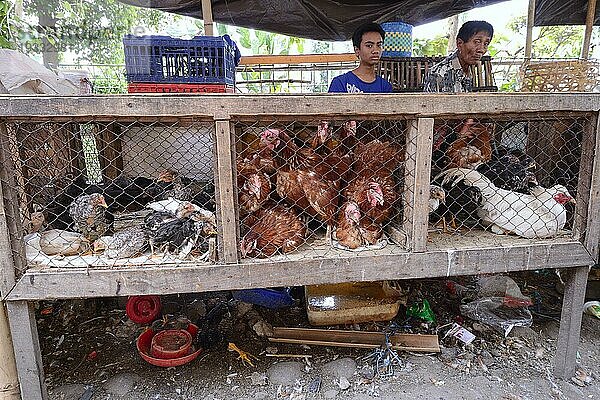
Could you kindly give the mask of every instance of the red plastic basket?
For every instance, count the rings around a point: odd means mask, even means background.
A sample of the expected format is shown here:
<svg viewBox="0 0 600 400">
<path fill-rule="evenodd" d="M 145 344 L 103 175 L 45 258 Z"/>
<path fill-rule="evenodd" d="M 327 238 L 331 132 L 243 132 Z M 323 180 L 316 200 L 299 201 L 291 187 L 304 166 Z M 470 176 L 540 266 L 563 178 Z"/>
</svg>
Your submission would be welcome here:
<svg viewBox="0 0 600 400">
<path fill-rule="evenodd" d="M 128 83 L 128 93 L 234 93 L 234 87 L 230 85 L 218 84 L 179 84 L 157 83 Z"/>
</svg>

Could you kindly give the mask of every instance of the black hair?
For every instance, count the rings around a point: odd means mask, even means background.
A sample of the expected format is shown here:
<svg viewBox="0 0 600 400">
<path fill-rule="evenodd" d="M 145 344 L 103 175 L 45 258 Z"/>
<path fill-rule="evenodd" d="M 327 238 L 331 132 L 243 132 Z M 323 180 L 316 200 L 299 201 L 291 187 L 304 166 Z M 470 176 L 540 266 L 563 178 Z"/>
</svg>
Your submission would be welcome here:
<svg viewBox="0 0 600 400">
<path fill-rule="evenodd" d="M 488 33 L 491 39 L 493 36 L 494 31 L 493 26 L 489 23 L 485 21 L 466 21 L 461 27 L 458 32 L 457 36 L 457 40 L 460 39 L 466 43 L 474 36 L 478 33 L 483 31 Z"/>
<path fill-rule="evenodd" d="M 354 48 L 359 48 L 362 40 L 362 36 L 366 33 L 371 32 L 376 32 L 380 34 L 383 40 L 385 37 L 385 32 L 379 24 L 374 22 L 369 22 L 371 23 L 366 23 L 358 27 L 353 33 L 352 40 Z"/>
</svg>

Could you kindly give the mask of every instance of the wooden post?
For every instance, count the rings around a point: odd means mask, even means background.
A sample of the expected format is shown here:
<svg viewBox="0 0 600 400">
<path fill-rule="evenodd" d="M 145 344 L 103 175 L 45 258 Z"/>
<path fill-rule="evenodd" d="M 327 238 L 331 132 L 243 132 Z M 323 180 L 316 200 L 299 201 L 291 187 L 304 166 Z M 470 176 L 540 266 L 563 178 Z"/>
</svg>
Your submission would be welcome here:
<svg viewBox="0 0 600 400">
<path fill-rule="evenodd" d="M 524 63 L 528 64 L 531 57 L 532 51 L 532 41 L 534 21 L 535 11 L 535 0 L 529 0 L 528 14 L 527 19 L 526 34 L 526 38 L 524 58 L 525 58 Z"/>
<path fill-rule="evenodd" d="M 456 49 L 457 45 L 456 41 L 458 32 L 459 15 L 457 14 L 449 18 L 448 35 L 448 41 L 447 52 L 450 53 Z"/>
<path fill-rule="evenodd" d="M 555 361 L 555 376 L 569 381 L 575 372 L 577 350 L 580 339 L 580 332 L 584 299 L 586 290 L 589 267 L 578 267 L 570 272 L 566 281 Z M 579 186 L 580 189 L 589 182 L 588 190 L 578 191 L 578 197 L 586 196 L 587 210 L 584 227 L 579 220 L 576 227 L 581 233 L 585 232 L 584 245 L 590 254 L 598 261 L 598 247 L 600 240 L 600 225 L 597 220 L 600 216 L 600 162 L 598 156 L 600 149 L 600 118 L 598 114 L 587 123 L 585 131 L 591 132 L 583 146 L 582 157 L 590 152 L 590 148 L 595 148 L 592 169 L 583 172 L 579 179 L 583 181 Z M 584 163 L 582 159 L 582 168 Z"/>
<path fill-rule="evenodd" d="M 20 395 L 18 378 L 13 347 L 8 320 L 7 313 L 5 307 L 4 302 L 1 302 L 0 309 L 0 399 L 5 400 L 17 400 L 21 399 Z"/>
<path fill-rule="evenodd" d="M 433 139 L 433 132 L 434 118 L 420 118 L 410 121 L 406 140 L 405 181 L 405 186 L 403 194 L 404 212 L 404 231 L 407 236 L 407 247 L 414 252 L 422 252 L 426 251 L 430 186 L 431 154 Z"/>
<path fill-rule="evenodd" d="M 211 0 L 202 0 L 202 12 L 204 24 L 205 36 L 214 36 L 214 25 L 213 20 Z"/>
<path fill-rule="evenodd" d="M 590 44 L 595 16 L 597 0 L 588 0 L 588 7 L 586 21 L 586 26 L 584 35 L 584 39 L 582 47 L 581 56 L 582 59 L 587 60 L 589 57 Z"/>
<path fill-rule="evenodd" d="M 239 235 L 239 219 L 237 203 L 237 188 L 235 184 L 237 178 L 236 174 L 234 140 L 232 140 L 232 134 L 234 131 L 231 121 L 228 119 L 219 119 L 215 121 L 216 142 L 216 177 L 215 181 L 217 201 L 217 210 L 220 219 L 219 228 L 222 241 L 219 246 L 219 255 L 224 263 L 236 263 L 238 260 L 238 247 L 237 242 Z"/>
<path fill-rule="evenodd" d="M 7 304 L 11 332 L 18 332 L 18 335 L 13 335 L 13 342 L 20 387 L 22 399 L 33 400 L 47 400 L 48 397 L 44 381 L 44 373 L 35 316 L 32 304 L 25 301 L 9 301 Z"/>
<path fill-rule="evenodd" d="M 554 363 L 554 373 L 557 377 L 565 380 L 569 380 L 574 376 L 576 363 L 576 356 L 580 338 L 580 332 L 583 310 L 583 306 L 589 268 L 588 266 L 575 268 L 569 271 L 565 284 L 560 326 L 556 353 Z"/>
</svg>

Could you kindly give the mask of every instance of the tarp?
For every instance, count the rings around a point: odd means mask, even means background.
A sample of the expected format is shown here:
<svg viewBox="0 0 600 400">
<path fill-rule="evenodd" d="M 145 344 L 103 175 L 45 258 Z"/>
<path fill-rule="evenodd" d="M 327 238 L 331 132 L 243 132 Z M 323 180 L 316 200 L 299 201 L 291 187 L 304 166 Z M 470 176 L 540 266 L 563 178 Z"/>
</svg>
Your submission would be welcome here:
<svg viewBox="0 0 600 400">
<path fill-rule="evenodd" d="M 4 49 L 0 49 L 0 82 L 5 89 L 11 94 L 51 94 L 66 95 L 79 93 L 79 88 L 63 76 L 59 76 L 27 56 L 14 50 Z"/>
<path fill-rule="evenodd" d="M 355 28 L 363 23 L 373 21 L 377 22 L 400 21 L 414 25 L 418 25 L 442 19 L 474 8 L 493 4 L 506 0 L 432 0 L 375 1 L 341 0 L 212 0 L 213 19 L 218 22 L 230 25 L 257 29 L 311 39 L 332 41 L 349 40 Z M 137 6 L 156 9 L 202 19 L 201 0 L 119 0 L 125 3 Z"/>
<path fill-rule="evenodd" d="M 572 0 L 568 1 L 562 0 L 536 0 L 536 7 L 535 12 L 534 25 L 539 26 L 566 25 L 585 25 L 586 18 L 587 14 L 588 0 Z M 600 3 L 597 3 L 594 22 L 594 25 L 600 25 Z"/>
</svg>

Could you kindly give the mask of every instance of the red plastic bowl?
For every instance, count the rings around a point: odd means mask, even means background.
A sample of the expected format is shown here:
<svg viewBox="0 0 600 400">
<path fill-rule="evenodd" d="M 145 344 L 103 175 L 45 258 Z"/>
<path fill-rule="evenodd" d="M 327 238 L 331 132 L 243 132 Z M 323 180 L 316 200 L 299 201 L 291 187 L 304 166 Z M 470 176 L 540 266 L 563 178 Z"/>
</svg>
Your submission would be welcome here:
<svg viewBox="0 0 600 400">
<path fill-rule="evenodd" d="M 126 305 L 126 312 L 128 316 L 134 323 L 141 324 L 146 324 L 155 320 L 159 314 L 161 309 L 161 302 L 159 296 L 151 295 L 144 295 L 140 296 L 130 296 Z"/>
<path fill-rule="evenodd" d="M 173 367 L 185 364 L 195 359 L 202 352 L 202 348 L 195 349 L 193 345 L 188 349 L 188 354 L 178 358 L 168 359 L 164 359 L 153 357 L 150 353 L 152 338 L 156 335 L 153 329 L 149 328 L 138 337 L 136 344 L 137 349 L 143 359 L 153 365 L 163 367 Z M 200 329 L 194 324 L 189 324 L 186 329 L 190 334 L 193 340 Z"/>
<path fill-rule="evenodd" d="M 192 336 L 187 330 L 179 329 L 162 330 L 154 335 L 151 341 L 151 348 L 150 352 L 153 357 L 163 359 L 171 359 L 178 358 L 188 355 L 192 342 Z"/>
</svg>

